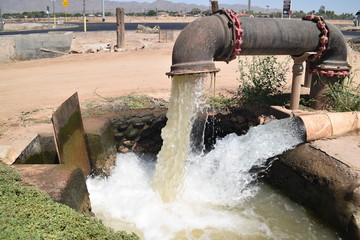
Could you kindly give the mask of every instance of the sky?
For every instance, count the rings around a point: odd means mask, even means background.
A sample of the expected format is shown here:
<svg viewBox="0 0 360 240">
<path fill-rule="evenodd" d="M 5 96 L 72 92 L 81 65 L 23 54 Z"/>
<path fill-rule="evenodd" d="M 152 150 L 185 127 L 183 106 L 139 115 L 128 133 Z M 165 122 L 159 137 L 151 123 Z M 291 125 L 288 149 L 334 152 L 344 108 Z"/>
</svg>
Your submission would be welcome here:
<svg viewBox="0 0 360 240">
<path fill-rule="evenodd" d="M 291 10 L 296 11 L 302 10 L 305 12 L 309 12 L 313 10 L 318 11 L 321 5 L 325 6 L 325 10 L 333 11 L 337 14 L 346 13 L 355 13 L 360 10 L 360 0 L 291 0 Z M 269 8 L 275 8 L 282 9 L 283 0 L 251 0 L 251 5 L 266 8 L 267 5 L 269 5 Z M 209 5 L 209 0 L 168 0 L 174 2 L 180 2 L 197 4 L 202 5 Z M 219 5 L 222 3 L 227 4 L 248 4 L 248 0 L 218 0 Z M 156 0 L 133 0 L 139 2 L 153 2 Z M 131 0 L 124 0 L 127 1 L 133 1 Z M 121 1 L 120 0 L 115 1 Z"/>
</svg>

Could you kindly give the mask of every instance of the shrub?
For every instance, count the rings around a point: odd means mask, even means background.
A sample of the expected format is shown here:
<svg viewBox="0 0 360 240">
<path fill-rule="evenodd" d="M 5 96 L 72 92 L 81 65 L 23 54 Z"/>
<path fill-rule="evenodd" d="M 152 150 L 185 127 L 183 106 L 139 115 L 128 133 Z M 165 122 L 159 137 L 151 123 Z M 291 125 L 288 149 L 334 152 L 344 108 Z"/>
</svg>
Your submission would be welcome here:
<svg viewBox="0 0 360 240">
<path fill-rule="evenodd" d="M 327 106 L 328 110 L 336 111 L 340 112 L 353 111 L 360 111 L 360 84 L 355 84 L 354 79 L 358 70 L 341 81 L 333 83 L 328 84 L 328 90 L 326 96 L 328 101 Z"/>
<path fill-rule="evenodd" d="M 289 69 L 288 65 L 289 61 L 289 57 L 286 62 L 278 62 L 277 58 L 274 56 L 257 57 L 252 57 L 252 62 L 247 58 L 244 60 L 239 59 L 239 70 L 240 76 L 238 79 L 240 83 L 237 95 L 241 104 L 248 104 L 246 103 L 254 104 L 261 107 L 270 105 L 275 104 L 274 99 L 271 97 L 276 94 L 280 94 L 284 87 L 286 83 L 286 74 Z"/>
</svg>

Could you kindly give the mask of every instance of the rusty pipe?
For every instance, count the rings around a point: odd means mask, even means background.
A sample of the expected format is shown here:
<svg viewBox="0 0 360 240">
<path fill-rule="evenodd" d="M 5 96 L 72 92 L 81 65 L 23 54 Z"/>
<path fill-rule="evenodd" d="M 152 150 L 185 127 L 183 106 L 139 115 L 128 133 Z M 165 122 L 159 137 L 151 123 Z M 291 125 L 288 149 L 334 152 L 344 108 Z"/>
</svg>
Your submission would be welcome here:
<svg viewBox="0 0 360 240">
<path fill-rule="evenodd" d="M 323 113 L 319 114 L 303 115 L 299 116 L 303 123 L 306 131 L 306 141 L 311 141 L 323 138 L 328 138 L 334 136 L 338 136 L 353 132 L 360 131 L 360 112 L 336 112 L 332 113 Z"/>
<path fill-rule="evenodd" d="M 229 57 L 234 47 L 234 31 L 232 22 L 225 13 L 221 12 L 208 17 L 201 18 L 189 24 L 180 34 L 174 46 L 173 51 L 171 71 L 167 75 L 188 74 L 219 71 L 212 61 L 229 61 Z M 245 31 L 242 38 L 241 55 L 285 55 L 298 56 L 308 52 L 316 52 L 319 46 L 319 38 L 320 32 L 316 23 L 310 21 L 256 18 L 239 18 L 241 22 L 241 28 Z M 311 67 L 321 69 L 329 69 L 348 70 L 347 57 L 346 41 L 339 30 L 331 24 L 327 23 L 330 32 L 329 37 L 328 49 L 321 58 L 311 63 Z"/>
</svg>

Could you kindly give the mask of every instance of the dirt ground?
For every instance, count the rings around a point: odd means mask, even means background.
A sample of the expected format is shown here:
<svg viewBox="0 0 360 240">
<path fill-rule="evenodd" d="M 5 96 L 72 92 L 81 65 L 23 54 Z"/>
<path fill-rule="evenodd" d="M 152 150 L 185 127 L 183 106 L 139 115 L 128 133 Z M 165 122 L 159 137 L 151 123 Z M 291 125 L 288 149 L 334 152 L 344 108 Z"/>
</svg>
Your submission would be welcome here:
<svg viewBox="0 0 360 240">
<path fill-rule="evenodd" d="M 70 54 L 58 58 L 16 62 L 0 63 L 0 145 L 12 146 L 18 154 L 38 132 L 46 132 L 51 131 L 50 119 L 52 114 L 58 106 L 74 93 L 78 92 L 81 103 L 97 100 L 103 100 L 103 98 L 137 94 L 144 94 L 154 97 L 168 99 L 170 94 L 171 80 L 164 74 L 170 71 L 172 49 L 174 42 L 158 43 L 158 35 L 130 32 L 126 36 L 126 50 L 118 52 L 103 52 L 84 54 Z M 74 33 L 73 49 L 78 49 L 87 44 L 108 43 L 115 45 L 117 36 L 112 32 L 89 33 Z M 238 84 L 236 78 L 237 60 L 228 64 L 221 62 L 216 64 L 221 70 L 217 77 L 217 89 L 235 89 Z"/>
<path fill-rule="evenodd" d="M 20 154 L 22 150 L 38 133 L 51 131 L 50 119 L 52 114 L 58 106 L 74 93 L 78 92 L 81 103 L 98 100 L 109 97 L 115 97 L 127 95 L 144 94 L 154 97 L 168 99 L 170 94 L 171 80 L 164 74 L 170 70 L 173 42 L 159 43 L 157 34 L 148 34 L 132 32 L 126 32 L 126 50 L 117 52 L 103 52 L 84 54 L 70 54 L 58 58 L 16 62 L 0 63 L 0 145 L 11 146 L 16 154 Z M 224 89 L 235 90 L 238 86 L 237 59 L 228 64 L 217 61 L 216 66 L 222 70 L 217 74 L 216 83 L 217 91 L 221 93 Z M 115 46 L 116 40 L 115 32 L 101 32 L 89 33 L 74 33 L 73 49 L 78 49 L 87 44 L 109 43 Z M 360 54 L 353 51 L 351 55 L 351 59 L 356 59 L 356 68 L 360 68 Z M 292 76 L 289 74 L 289 84 Z"/>
</svg>

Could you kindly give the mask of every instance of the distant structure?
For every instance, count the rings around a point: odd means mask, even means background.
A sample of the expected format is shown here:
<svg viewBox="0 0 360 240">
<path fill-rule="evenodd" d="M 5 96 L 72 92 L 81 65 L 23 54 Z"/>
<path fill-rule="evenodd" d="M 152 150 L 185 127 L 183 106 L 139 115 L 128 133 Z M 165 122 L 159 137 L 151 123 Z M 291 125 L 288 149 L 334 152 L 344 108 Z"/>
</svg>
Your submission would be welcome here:
<svg viewBox="0 0 360 240">
<path fill-rule="evenodd" d="M 355 15 L 354 24 L 355 26 L 359 26 L 360 16 L 360 9 Z"/>
</svg>

